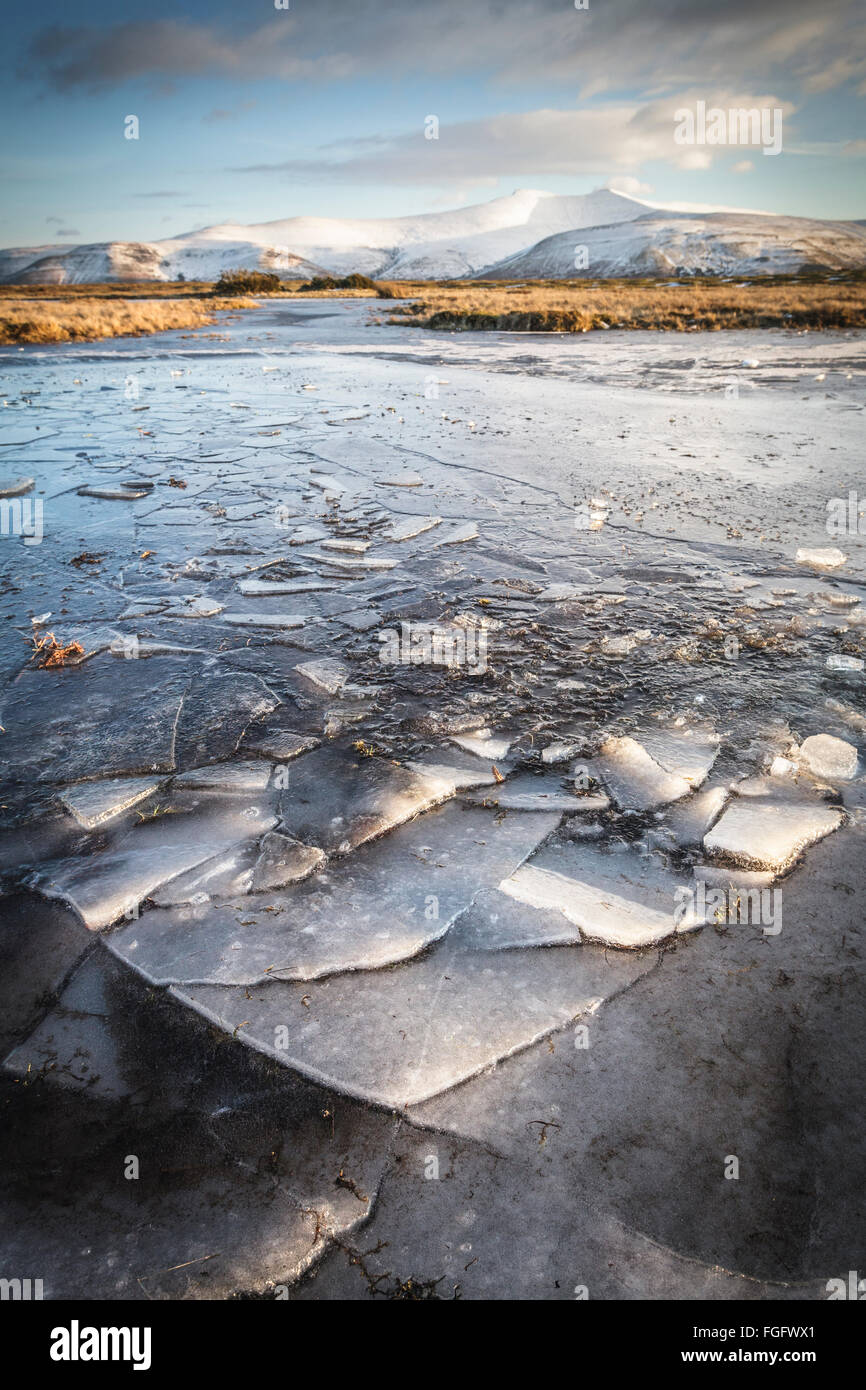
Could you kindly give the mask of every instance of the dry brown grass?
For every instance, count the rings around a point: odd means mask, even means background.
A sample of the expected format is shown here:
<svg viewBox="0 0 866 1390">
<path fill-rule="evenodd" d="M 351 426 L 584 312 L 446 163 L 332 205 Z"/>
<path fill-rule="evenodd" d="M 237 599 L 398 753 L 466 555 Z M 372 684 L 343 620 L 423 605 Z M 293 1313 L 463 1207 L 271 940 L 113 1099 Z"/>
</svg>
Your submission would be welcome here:
<svg viewBox="0 0 866 1390">
<path fill-rule="evenodd" d="M 85 656 L 85 649 L 77 640 L 67 644 L 58 642 L 53 632 L 44 634 L 34 634 L 30 639 L 32 646 L 32 662 L 38 668 L 55 668 L 79 661 Z"/>
<path fill-rule="evenodd" d="M 389 322 L 451 330 L 482 329 L 525 331 L 579 332 L 607 328 L 687 331 L 777 327 L 806 328 L 857 328 L 866 326 L 866 284 L 861 276 L 844 280 L 780 278 L 733 284 L 705 280 L 667 286 L 648 281 L 542 282 L 514 285 L 478 282 L 439 284 L 393 282 L 383 286 L 398 300 L 418 299 L 394 309 Z"/>
<path fill-rule="evenodd" d="M 163 299 L 89 298 L 74 296 L 58 300 L 38 299 L 21 295 L 20 286 L 18 296 L 0 298 L 0 344 L 26 344 L 86 341 L 127 336 L 138 336 L 176 329 L 199 328 L 217 323 L 219 314 L 227 310 L 255 307 L 255 300 L 244 299 L 220 301 L 218 305 L 193 298 L 178 300 Z"/>
<path fill-rule="evenodd" d="M 0 301 L 7 299 L 34 299 L 48 301 L 63 301 L 71 299 L 172 299 L 195 298 L 210 294 L 213 288 L 212 282 L 174 281 L 136 281 L 132 282 L 101 282 L 74 284 L 0 284 Z"/>
</svg>

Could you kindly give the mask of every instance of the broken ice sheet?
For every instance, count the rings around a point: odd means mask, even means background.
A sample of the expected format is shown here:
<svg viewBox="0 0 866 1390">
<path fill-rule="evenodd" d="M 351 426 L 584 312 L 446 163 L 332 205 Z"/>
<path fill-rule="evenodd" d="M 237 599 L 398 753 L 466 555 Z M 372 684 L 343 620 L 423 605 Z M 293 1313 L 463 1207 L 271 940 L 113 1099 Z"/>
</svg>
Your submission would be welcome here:
<svg viewBox="0 0 866 1390">
<path fill-rule="evenodd" d="M 457 746 L 483 759 L 501 760 L 506 757 L 514 739 L 507 736 L 495 736 L 489 728 L 482 728 L 476 732 L 469 734 L 453 736 L 451 740 Z"/>
<path fill-rule="evenodd" d="M 615 956 L 583 946 L 495 952 L 476 950 L 460 939 L 460 922 L 425 955 L 394 970 L 354 972 L 306 985 L 276 982 L 246 990 L 203 986 L 175 987 L 172 993 L 226 1030 L 288 1066 L 352 1096 L 393 1109 L 402 1109 L 446 1090 L 580 1018 L 593 1014 L 603 1001 L 652 967 L 652 956 Z"/>
<path fill-rule="evenodd" d="M 718 818 L 728 799 L 728 789 L 722 785 L 706 788 L 667 807 L 662 824 L 671 831 L 677 843 L 683 847 L 700 844 L 705 834 Z"/>
<path fill-rule="evenodd" d="M 355 555 L 321 554 L 304 552 L 303 559 L 326 564 L 333 569 L 338 569 L 351 573 L 358 572 L 392 570 L 397 564 L 397 560 L 386 556 L 374 555 Z"/>
<path fill-rule="evenodd" d="M 586 813 L 606 810 L 610 806 L 609 798 L 602 793 L 595 795 L 581 795 L 559 776 L 545 777 L 531 773 L 512 778 L 491 788 L 467 791 L 464 795 L 466 801 L 476 804 L 496 805 L 500 810 L 533 811 L 553 810 L 569 813 Z"/>
<path fill-rule="evenodd" d="M 624 810 L 648 810 L 676 800 L 689 793 L 691 785 L 684 777 L 667 772 L 633 737 L 610 738 L 602 745 L 597 758 L 589 765 L 592 775 L 600 778 L 619 807 Z"/>
<path fill-rule="evenodd" d="M 858 763 L 858 752 L 856 747 L 844 740 L 828 735 L 816 735 L 805 739 L 799 751 L 799 757 L 814 775 L 832 780 L 836 779 L 845 780 L 852 778 L 856 774 Z"/>
<path fill-rule="evenodd" d="M 337 694 L 345 688 L 349 680 L 349 669 L 345 664 L 334 658 L 324 658 L 299 664 L 295 668 L 297 672 L 319 689 L 329 694 Z"/>
<path fill-rule="evenodd" d="M 35 480 L 31 477 L 20 477 L 16 479 L 4 479 L 0 480 L 0 497 L 16 497 L 30 492 L 35 487 Z"/>
<path fill-rule="evenodd" d="M 16 1243 L 50 1271 L 52 1297 L 75 1297 L 84 1259 L 89 1271 L 88 1293 L 97 1298 L 231 1298 L 239 1288 L 260 1288 L 297 1279 L 335 1236 L 348 1233 L 370 1216 L 388 1158 L 395 1120 L 349 1101 L 332 1106 L 328 1095 L 287 1071 L 266 1076 L 238 1049 L 217 1049 L 173 1009 L 149 1008 L 144 987 L 106 952 L 98 949 L 81 967 L 46 1018 L 9 1060 L 9 1071 L 31 1081 L 40 1067 L 46 1087 L 57 1084 L 113 1104 L 100 1107 L 98 1151 L 106 1155 L 122 1141 L 142 1157 L 143 1170 L 181 1174 L 181 1181 L 150 1185 L 147 1192 L 119 1192 L 107 1203 L 102 1162 L 84 1164 L 73 1193 L 59 1168 L 41 1170 L 39 1219 L 15 1202 Z M 117 1254 L 128 1242 L 134 1231 L 136 1260 L 118 1263 Z M 32 1163 L 22 1158 L 15 1177 L 32 1178 Z M 70 1222 L 85 1245 L 69 1249 Z M 197 1155 L 194 1183 L 187 1182 L 192 1154 Z M 166 1055 L 171 1057 L 171 1085 L 166 1085 Z"/>
<path fill-rule="evenodd" d="M 269 764 L 261 761 L 228 762 L 200 768 L 195 768 L 177 776 L 172 785 L 177 788 L 216 790 L 231 794 L 242 795 L 264 791 L 267 787 L 271 771 Z"/>
<path fill-rule="evenodd" d="M 435 544 L 436 549 L 444 546 L 466 542 L 478 539 L 479 535 L 478 529 L 475 523 L 466 523 L 455 528 L 440 538 Z"/>
<path fill-rule="evenodd" d="M 231 902 L 165 910 L 154 909 L 108 937 L 109 948 L 153 982 L 204 982 L 250 984 L 270 978 L 309 980 L 335 972 L 374 970 L 410 958 L 443 935 L 483 883 L 493 884 L 523 861 L 559 821 L 557 815 L 513 817 L 497 824 L 490 812 L 451 805 L 414 822 L 283 892 L 259 894 Z"/>
<path fill-rule="evenodd" d="M 334 743 L 310 753 L 288 769 L 288 785 L 281 798 L 281 828 L 294 837 L 331 853 L 345 854 L 374 837 L 378 836 L 453 796 L 454 779 L 404 766 L 378 756 L 364 756 L 353 748 Z"/>
<path fill-rule="evenodd" d="M 108 1024 L 111 1006 L 105 990 L 121 976 L 120 968 L 108 955 L 90 954 L 76 971 L 55 1005 L 27 1038 L 6 1057 L 2 1068 L 10 1074 L 33 1079 L 34 1075 L 43 1075 L 64 1088 L 81 1089 L 107 1100 L 126 1099 L 140 1087 L 126 1077 L 123 1056 Z"/>
<path fill-rule="evenodd" d="M 795 558 L 796 563 L 819 569 L 834 569 L 842 566 L 847 562 L 847 557 L 838 547 L 828 547 L 826 548 L 801 548 L 797 550 Z"/>
<path fill-rule="evenodd" d="M 426 517 L 409 517 L 399 521 L 395 521 L 387 534 L 387 539 L 391 541 L 404 541 L 412 539 L 441 524 L 441 518 L 437 516 L 430 516 Z"/>
<path fill-rule="evenodd" d="M 641 745 L 663 769 L 677 777 L 682 777 L 695 788 L 704 782 L 718 755 L 719 741 L 700 732 L 650 728 L 643 728 L 638 736 Z"/>
<path fill-rule="evenodd" d="M 815 799 L 780 799 L 771 795 L 741 795 L 736 798 L 704 838 L 704 847 L 707 853 L 749 867 L 773 869 L 779 871 L 789 866 L 803 850 L 838 828 L 844 820 L 844 811 Z"/>
<path fill-rule="evenodd" d="M 279 888 L 306 878 L 324 864 L 326 856 L 323 851 L 315 847 L 305 845 L 280 831 L 273 831 L 265 835 L 260 844 L 252 875 L 252 891 L 256 893 Z"/>
<path fill-rule="evenodd" d="M 63 788 L 58 794 L 59 799 L 83 828 L 92 829 L 109 821 L 135 806 L 159 788 L 162 783 L 161 778 L 129 778 L 85 782 Z"/>
<path fill-rule="evenodd" d="M 69 901 L 89 929 L 96 930 L 109 925 L 125 915 L 135 915 L 141 902 L 164 883 L 206 862 L 228 846 L 262 834 L 276 824 L 271 800 L 232 798 L 227 801 L 218 794 L 189 794 L 171 797 L 161 811 L 124 833 L 109 846 L 85 857 L 43 864 L 32 877 L 31 885 L 45 896 Z"/>
<path fill-rule="evenodd" d="M 245 734 L 242 747 L 243 751 L 252 752 L 260 756 L 272 758 L 275 762 L 284 763 L 319 746 L 321 742 L 320 738 L 275 727 L 252 725 Z"/>
<path fill-rule="evenodd" d="M 189 674 L 174 658 L 154 657 L 147 667 L 148 680 L 143 682 L 140 663 L 101 656 L 80 667 L 23 671 L 6 689 L 0 721 L 6 731 L 3 740 L 7 779 L 67 782 L 92 777 L 171 771 L 174 767 L 174 731 Z"/>
<path fill-rule="evenodd" d="M 177 723 L 175 746 L 177 766 L 181 768 L 197 767 L 231 755 L 235 751 L 246 728 L 253 722 L 277 708 L 281 701 L 258 676 L 223 672 L 215 667 L 202 670 L 193 680 L 184 697 Z"/>
<path fill-rule="evenodd" d="M 367 540 L 345 537 L 332 537 L 322 541 L 322 549 L 348 553 L 362 555 L 369 549 L 371 542 Z"/>
<path fill-rule="evenodd" d="M 241 580 L 238 586 L 240 593 L 246 596 L 281 596 L 302 593 L 332 590 L 338 587 L 338 580 L 323 580 L 313 577 L 304 577 L 283 580 L 265 580 L 253 578 Z"/>
<path fill-rule="evenodd" d="M 583 841 L 547 847 L 498 886 L 500 891 L 533 909 L 559 912 L 578 929 L 583 940 L 624 948 L 636 948 L 658 944 L 678 931 L 702 924 L 687 917 L 678 920 L 678 892 L 682 881 L 650 855 L 641 855 L 632 847 L 618 852 Z"/>
<path fill-rule="evenodd" d="M 224 613 L 219 620 L 232 626 L 267 628 L 281 630 L 295 630 L 315 621 L 306 615 L 296 614 Z"/>
</svg>

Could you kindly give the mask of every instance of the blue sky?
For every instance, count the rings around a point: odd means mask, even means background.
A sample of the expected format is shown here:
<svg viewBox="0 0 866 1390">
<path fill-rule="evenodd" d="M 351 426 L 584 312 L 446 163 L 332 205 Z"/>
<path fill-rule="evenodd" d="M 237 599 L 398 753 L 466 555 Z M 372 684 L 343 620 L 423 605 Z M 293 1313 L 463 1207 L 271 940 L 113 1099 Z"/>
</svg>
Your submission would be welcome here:
<svg viewBox="0 0 866 1390">
<path fill-rule="evenodd" d="M 126 0 L 93 0 L 75 7 L 51 1 L 7 9 L 2 97 L 5 138 L 0 245 L 159 239 L 223 221 L 250 223 L 307 214 L 360 217 L 408 214 L 480 202 L 522 186 L 578 194 L 608 184 L 663 202 L 715 203 L 818 217 L 865 217 L 866 17 L 855 0 L 727 0 L 590 0 L 582 11 L 570 0 L 419 0 L 291 0 L 287 11 L 266 0 L 131 4 Z M 777 158 L 743 147 L 684 148 L 673 143 L 674 110 L 700 100 L 711 106 L 766 106 L 784 111 L 784 148 Z M 140 139 L 124 139 L 124 118 L 138 116 Z M 439 140 L 424 140 L 425 118 L 438 116 Z"/>
</svg>

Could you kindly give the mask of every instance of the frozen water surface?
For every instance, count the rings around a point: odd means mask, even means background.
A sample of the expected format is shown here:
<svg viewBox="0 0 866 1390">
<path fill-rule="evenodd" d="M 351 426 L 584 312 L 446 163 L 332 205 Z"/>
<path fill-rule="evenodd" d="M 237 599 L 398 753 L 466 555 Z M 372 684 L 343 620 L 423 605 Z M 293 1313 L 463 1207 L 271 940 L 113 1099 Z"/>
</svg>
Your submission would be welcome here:
<svg viewBox="0 0 866 1390">
<path fill-rule="evenodd" d="M 566 1291 L 578 1278 L 563 1247 L 541 1251 L 541 1230 L 568 1229 L 578 1209 L 585 1272 L 616 1297 L 652 1293 L 662 1247 L 665 1276 L 684 1298 L 747 1275 L 789 1295 L 829 1269 L 856 1267 L 866 1230 L 841 1173 L 863 1168 L 861 1074 L 840 1039 L 862 1036 L 863 761 L 866 727 L 863 535 L 827 536 L 827 502 L 847 496 L 861 469 L 865 358 L 859 334 L 435 334 L 386 324 L 380 302 L 299 302 L 247 312 L 221 332 L 3 352 L 3 497 L 43 500 L 43 538 L 4 534 L 0 635 L 4 1001 L 10 1085 L 37 1074 L 71 1135 L 86 1104 L 115 1153 L 135 1149 L 124 1106 L 141 1114 L 141 1146 L 166 1144 L 180 1170 L 189 1144 L 208 1157 L 188 1193 L 148 1197 L 137 1233 L 155 1296 L 204 1296 L 202 1273 L 172 1274 L 210 1247 L 218 1296 L 321 1266 L 322 1289 L 359 1277 L 337 1241 L 366 1222 L 386 1244 L 402 1231 L 406 1278 L 453 1241 L 452 1183 L 430 1183 L 423 1222 L 402 1157 L 450 1144 L 484 1258 L 459 1264 L 468 1291 L 509 1284 L 516 1264 Z M 67 1241 L 68 1192 L 36 1233 L 14 1197 L 3 1222 L 58 1270 L 58 1286 L 81 1291 L 79 1246 L 104 1255 L 112 1290 L 142 1290 L 126 1260 L 130 1214 L 115 1195 L 94 1226 L 85 1216 L 99 1171 L 82 1159 L 81 1240 Z M 785 925 L 777 936 L 682 912 L 684 889 L 782 890 Z M 715 1154 L 751 1145 L 760 1178 L 736 1209 L 721 1201 Z M 446 661 L 413 660 L 413 632 L 449 640 Z M 24 1136 L 39 1087 L 16 1085 Z M 68 654 L 52 666 L 34 646 L 49 633 Z M 618 1285 L 605 1256 L 610 1240 L 630 1266 Z M 522 1228 L 507 1237 L 512 1185 Z M 492 1148 L 515 1166 L 494 1176 Z M 759 1256 L 752 1233 L 773 1230 Z"/>
</svg>

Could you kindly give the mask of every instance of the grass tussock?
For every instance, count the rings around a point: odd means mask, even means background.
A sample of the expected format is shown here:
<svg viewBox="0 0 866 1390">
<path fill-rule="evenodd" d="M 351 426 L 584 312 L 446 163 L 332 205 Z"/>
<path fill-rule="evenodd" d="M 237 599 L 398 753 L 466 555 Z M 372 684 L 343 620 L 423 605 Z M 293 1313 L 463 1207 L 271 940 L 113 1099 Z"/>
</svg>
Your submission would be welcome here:
<svg viewBox="0 0 866 1390">
<path fill-rule="evenodd" d="M 274 273 L 243 269 L 223 270 L 219 279 L 212 287 L 211 294 L 215 296 L 223 296 L 272 293 L 282 288 L 280 277 Z"/>
<path fill-rule="evenodd" d="M 860 276 L 843 279 L 782 277 L 735 284 L 706 280 L 666 285 L 656 281 L 540 282 L 513 285 L 487 282 L 453 282 L 446 284 L 391 283 L 382 287 L 403 302 L 392 311 L 390 323 L 446 330 L 492 330 L 571 333 L 610 328 L 683 331 L 713 331 L 738 328 L 866 328 L 866 282 Z"/>
<path fill-rule="evenodd" d="M 19 296 L 0 298 L 0 344 L 39 344 L 86 341 L 128 336 L 138 336 L 176 329 L 194 329 L 217 323 L 215 304 L 195 299 L 171 300 L 164 298 L 135 299 L 100 297 L 88 298 L 76 296 L 55 300 L 21 297 L 19 288 Z M 255 300 L 220 300 L 220 310 L 254 307 Z"/>
</svg>

